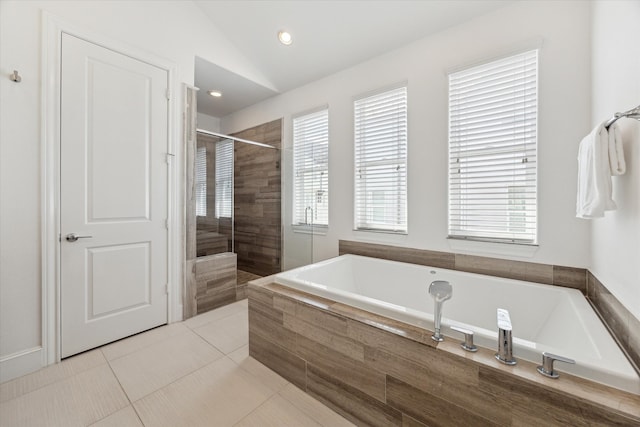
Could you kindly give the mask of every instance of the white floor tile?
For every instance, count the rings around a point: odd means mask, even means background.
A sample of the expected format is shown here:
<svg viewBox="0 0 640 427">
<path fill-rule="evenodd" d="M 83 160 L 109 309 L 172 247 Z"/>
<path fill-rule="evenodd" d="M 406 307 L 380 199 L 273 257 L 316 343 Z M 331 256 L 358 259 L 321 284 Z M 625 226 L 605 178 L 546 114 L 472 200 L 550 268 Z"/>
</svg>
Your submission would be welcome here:
<svg viewBox="0 0 640 427">
<path fill-rule="evenodd" d="M 243 346 L 248 344 L 248 314 L 246 310 L 237 313 L 208 323 L 193 330 L 195 332 L 225 354 L 229 354 Z"/>
<path fill-rule="evenodd" d="M 183 322 L 188 328 L 194 329 L 213 321 L 221 319 L 228 316 L 243 312 L 247 313 L 248 305 L 248 300 L 246 299 L 221 307 L 193 317 Z"/>
<path fill-rule="evenodd" d="M 106 359 L 110 361 L 123 356 L 127 355 L 181 333 L 188 329 L 180 322 L 156 328 L 146 332 L 132 336 L 105 346 L 100 347 Z"/>
<path fill-rule="evenodd" d="M 0 404 L 0 426 L 24 427 L 45 426 L 62 426 L 66 427 L 81 426 L 86 426 L 111 414 L 127 406 L 129 402 L 108 365 L 104 364 L 97 367 L 23 395 Z"/>
<path fill-rule="evenodd" d="M 321 427 L 318 423 L 295 407 L 288 401 L 279 395 L 275 395 L 253 412 L 238 423 L 235 427 Z"/>
<path fill-rule="evenodd" d="M 317 400 L 307 394 L 292 384 L 288 384 L 279 394 L 297 408 L 306 414 L 324 427 L 342 427 L 355 426 L 350 422 Z"/>
<path fill-rule="evenodd" d="M 89 427 L 144 427 L 132 406 L 130 405 L 95 423 Z"/>
<path fill-rule="evenodd" d="M 106 361 L 99 349 L 97 349 L 71 357 L 59 363 L 48 366 L 30 374 L 15 379 L 4 383 L 0 384 L 0 403 L 30 392 L 53 383 L 70 377 L 76 374 L 106 363 Z"/>
<path fill-rule="evenodd" d="M 247 344 L 232 352 L 227 355 L 230 358 L 235 362 L 239 364 L 241 362 L 249 357 L 249 348 L 248 344 Z"/>
<path fill-rule="evenodd" d="M 127 395 L 132 402 L 167 385 L 180 378 L 223 356 L 222 354 L 188 329 L 181 333 L 132 353 L 109 362 Z"/>
<path fill-rule="evenodd" d="M 226 357 L 208 365 L 146 397 L 133 403 L 145 426 L 164 427 L 232 426 L 267 400 L 273 392 Z"/>
</svg>

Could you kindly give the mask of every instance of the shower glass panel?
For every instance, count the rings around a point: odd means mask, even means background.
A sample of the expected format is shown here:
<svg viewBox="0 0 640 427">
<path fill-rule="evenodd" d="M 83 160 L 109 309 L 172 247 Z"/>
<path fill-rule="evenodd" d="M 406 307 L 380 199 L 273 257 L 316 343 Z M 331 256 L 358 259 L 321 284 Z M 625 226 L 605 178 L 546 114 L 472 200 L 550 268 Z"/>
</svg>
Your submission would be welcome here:
<svg viewBox="0 0 640 427">
<path fill-rule="evenodd" d="M 196 229 L 196 252 L 199 257 L 234 251 L 233 199 L 233 189 L 234 145 L 232 140 L 198 133 L 195 168 Z"/>
</svg>

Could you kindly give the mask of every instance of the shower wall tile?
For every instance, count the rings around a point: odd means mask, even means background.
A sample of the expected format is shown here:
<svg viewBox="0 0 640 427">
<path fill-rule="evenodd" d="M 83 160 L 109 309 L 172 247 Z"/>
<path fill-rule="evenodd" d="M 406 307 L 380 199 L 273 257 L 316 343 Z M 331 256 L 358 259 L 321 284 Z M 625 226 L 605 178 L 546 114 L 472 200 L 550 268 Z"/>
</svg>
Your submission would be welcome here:
<svg viewBox="0 0 640 427">
<path fill-rule="evenodd" d="M 238 256 L 238 269 L 262 276 L 273 274 L 281 271 L 281 241 L 282 237 L 281 212 L 281 171 L 280 166 L 281 158 L 282 120 L 278 119 L 234 134 L 237 137 L 264 143 L 274 146 L 276 150 L 243 143 L 235 143 L 234 151 L 234 249 Z"/>
<path fill-rule="evenodd" d="M 236 301 L 236 289 L 237 277 L 236 254 L 228 252 L 195 259 L 196 302 L 197 313 L 200 314 L 210 310 Z"/>
</svg>

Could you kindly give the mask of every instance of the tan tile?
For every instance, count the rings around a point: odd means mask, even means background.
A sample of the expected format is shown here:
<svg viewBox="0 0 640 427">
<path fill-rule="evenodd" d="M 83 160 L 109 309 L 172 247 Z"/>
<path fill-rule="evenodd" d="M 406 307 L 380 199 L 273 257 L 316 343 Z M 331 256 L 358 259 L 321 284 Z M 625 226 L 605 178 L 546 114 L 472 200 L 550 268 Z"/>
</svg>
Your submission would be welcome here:
<svg viewBox="0 0 640 427">
<path fill-rule="evenodd" d="M 208 323 L 192 330 L 225 354 L 227 354 L 247 344 L 248 342 L 248 316 L 246 311 L 242 311 L 235 314 Z"/>
<path fill-rule="evenodd" d="M 108 365 L 104 364 L 96 367 L 0 404 L 0 425 L 13 427 L 56 426 L 72 427 L 77 426 L 86 426 L 111 414 L 127 406 L 129 402 Z"/>
<path fill-rule="evenodd" d="M 220 359 L 223 355 L 191 331 L 187 330 L 185 332 L 110 362 L 114 372 L 132 402 L 190 373 L 215 360 Z"/>
<path fill-rule="evenodd" d="M 417 389 L 401 381 L 389 376 L 387 379 L 387 403 L 391 406 L 402 411 L 417 420 L 428 425 L 439 425 L 445 419 L 449 425 L 492 426 L 497 425 L 482 417 L 470 412 L 465 408 L 456 405 L 452 402 L 444 400 L 436 396 Z"/>
<path fill-rule="evenodd" d="M 384 374 L 369 367 L 363 363 L 352 359 L 304 337 L 300 336 L 297 342 L 296 353 L 306 360 L 308 364 L 330 376 L 337 378 L 342 382 L 354 387 L 383 402 L 385 398 L 385 379 Z"/>
<path fill-rule="evenodd" d="M 339 240 L 339 255 L 352 254 L 372 257 L 435 267 L 453 269 L 455 261 L 454 254 L 450 253 L 386 245 L 351 241 Z"/>
<path fill-rule="evenodd" d="M 160 427 L 192 427 L 217 425 L 222 426 L 230 426 L 239 421 L 272 396 L 273 392 L 244 370 L 239 367 L 228 358 L 222 358 L 137 401 L 134 405 L 145 426 Z"/>
<path fill-rule="evenodd" d="M 553 284 L 556 285 L 578 289 L 586 293 L 586 283 L 587 279 L 586 270 L 582 268 L 578 268 L 558 266 L 554 265 L 553 268 Z"/>
<path fill-rule="evenodd" d="M 402 427 L 428 427 L 427 425 L 422 423 L 418 421 L 406 414 L 402 414 Z"/>
<path fill-rule="evenodd" d="M 239 427 L 320 427 L 318 423 L 298 409 L 279 395 L 275 395 L 253 412 L 234 426 Z"/>
<path fill-rule="evenodd" d="M 232 352 L 227 355 L 230 358 L 236 363 L 239 364 L 247 358 L 250 357 L 249 354 L 249 348 L 248 344 L 247 344 Z"/>
<path fill-rule="evenodd" d="M 304 388 L 306 383 L 306 362 L 298 356 L 250 331 L 250 339 L 249 350 L 251 356 L 281 376 L 299 387 Z"/>
<path fill-rule="evenodd" d="M 131 405 L 126 407 L 91 425 L 90 427 L 144 427 L 142 423 L 138 417 L 135 411 Z"/>
<path fill-rule="evenodd" d="M 188 328 L 194 329 L 205 325 L 210 322 L 221 319 L 228 316 L 247 311 L 248 303 L 246 299 L 242 301 L 239 301 L 193 317 L 183 322 Z"/>
<path fill-rule="evenodd" d="M 337 333 L 333 330 L 326 329 L 306 322 L 297 317 L 288 314 L 284 314 L 283 321 L 283 326 L 288 329 L 339 352 L 356 360 L 364 361 L 364 346 L 360 343 Z"/>
<path fill-rule="evenodd" d="M 288 384 L 288 381 L 266 366 L 248 355 L 248 347 L 247 349 L 247 357 L 236 363 L 243 369 L 248 372 L 265 385 L 275 392 L 279 392 L 281 390 Z"/>
<path fill-rule="evenodd" d="M 526 271 L 527 263 L 523 262 L 471 255 L 455 254 L 455 269 L 457 270 L 469 272 L 521 280 L 526 280 Z"/>
<path fill-rule="evenodd" d="M 307 390 L 309 394 L 357 425 L 381 427 L 392 426 L 400 426 L 402 421 L 401 413 L 397 410 L 342 382 L 334 377 L 327 375 L 309 365 Z"/>
<path fill-rule="evenodd" d="M 202 314 L 231 304 L 236 301 L 236 291 L 235 287 L 229 287 L 229 288 L 217 291 L 217 290 L 208 291 L 196 297 L 197 305 L 197 313 Z"/>
<path fill-rule="evenodd" d="M 70 377 L 74 375 L 105 363 L 107 362 L 99 349 L 83 353 L 64 360 L 62 362 L 48 366 L 30 374 L 15 379 L 4 383 L 0 384 L 0 403 L 30 392 L 53 383 Z"/>
<path fill-rule="evenodd" d="M 101 347 L 102 352 L 107 360 L 111 361 L 120 357 L 127 355 L 181 333 L 187 330 L 182 322 L 178 322 L 153 329 L 118 341 Z"/>
<path fill-rule="evenodd" d="M 342 427 L 355 426 L 350 422 L 317 400 L 305 393 L 297 387 L 292 384 L 288 384 L 279 394 L 322 426 L 329 427 Z"/>
</svg>

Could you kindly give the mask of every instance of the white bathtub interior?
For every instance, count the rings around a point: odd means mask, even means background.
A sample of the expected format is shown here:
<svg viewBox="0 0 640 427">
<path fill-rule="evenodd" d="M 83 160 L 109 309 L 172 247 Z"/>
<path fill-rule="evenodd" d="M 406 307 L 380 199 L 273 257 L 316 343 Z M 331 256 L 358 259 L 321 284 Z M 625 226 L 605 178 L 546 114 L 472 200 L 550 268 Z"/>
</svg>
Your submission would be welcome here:
<svg viewBox="0 0 640 427">
<path fill-rule="evenodd" d="M 443 305 L 442 333 L 451 337 L 459 337 L 460 333 L 450 330 L 450 326 L 459 326 L 473 330 L 476 344 L 491 349 L 497 349 L 497 333 L 496 308 L 508 309 L 513 323 L 514 357 L 540 364 L 542 351 L 546 351 L 576 360 L 575 366 L 556 362 L 555 369 L 635 393 L 640 395 L 640 378 L 579 290 L 509 279 L 352 255 L 344 255 L 336 258 L 277 274 L 275 282 L 325 297 L 428 329 L 433 330 L 433 300 L 428 293 L 428 286 L 434 280 L 447 280 L 453 285 L 453 297 Z"/>
</svg>

